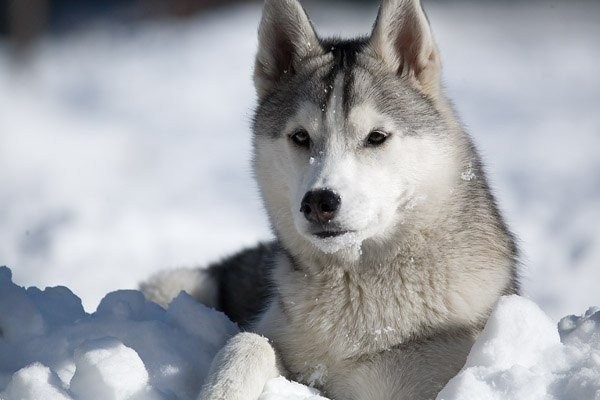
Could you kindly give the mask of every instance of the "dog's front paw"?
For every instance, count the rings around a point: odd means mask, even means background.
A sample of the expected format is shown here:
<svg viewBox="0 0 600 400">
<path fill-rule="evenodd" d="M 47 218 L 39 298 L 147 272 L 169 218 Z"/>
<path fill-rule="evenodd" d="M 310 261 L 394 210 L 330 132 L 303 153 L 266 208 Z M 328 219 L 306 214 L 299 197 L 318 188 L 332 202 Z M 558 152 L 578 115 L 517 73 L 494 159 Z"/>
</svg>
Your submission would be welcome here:
<svg viewBox="0 0 600 400">
<path fill-rule="evenodd" d="M 266 338 L 256 334 L 243 332 L 236 335 L 221 349 L 212 362 L 208 379 L 197 400 L 253 400 L 258 399 L 267 380 L 280 375 L 275 351 Z"/>
</svg>

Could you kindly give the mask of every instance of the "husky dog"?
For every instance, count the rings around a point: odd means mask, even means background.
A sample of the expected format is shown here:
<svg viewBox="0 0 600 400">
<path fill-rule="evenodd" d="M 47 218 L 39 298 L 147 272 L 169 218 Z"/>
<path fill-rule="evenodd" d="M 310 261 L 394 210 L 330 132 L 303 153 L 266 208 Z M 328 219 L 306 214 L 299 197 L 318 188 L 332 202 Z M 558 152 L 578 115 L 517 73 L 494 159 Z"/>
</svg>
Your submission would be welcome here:
<svg viewBox="0 0 600 400">
<path fill-rule="evenodd" d="M 518 292 L 516 245 L 501 217 L 487 183 L 478 154 L 443 93 L 440 81 L 440 59 L 427 19 L 418 0 L 383 0 L 371 36 L 353 40 L 319 39 L 298 0 L 266 0 L 261 23 L 254 78 L 259 101 L 254 120 L 254 168 L 260 191 L 277 241 L 248 250 L 207 269 L 162 274 L 141 286 L 149 298 L 165 304 L 183 288 L 205 303 L 222 310 L 248 331 L 235 336 L 217 355 L 200 399 L 257 399 L 267 379 L 281 374 L 321 389 L 325 395 L 337 400 L 409 400 L 432 399 L 461 366 L 499 296 Z"/>
</svg>

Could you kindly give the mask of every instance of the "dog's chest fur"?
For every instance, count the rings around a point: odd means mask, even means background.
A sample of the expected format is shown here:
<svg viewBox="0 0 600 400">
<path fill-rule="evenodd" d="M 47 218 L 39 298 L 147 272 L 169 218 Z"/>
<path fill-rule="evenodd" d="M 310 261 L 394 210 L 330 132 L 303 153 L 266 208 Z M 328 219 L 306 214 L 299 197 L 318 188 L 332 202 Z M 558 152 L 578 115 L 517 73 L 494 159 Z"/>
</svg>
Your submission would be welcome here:
<svg viewBox="0 0 600 400">
<path fill-rule="evenodd" d="M 439 331 L 465 325 L 465 321 L 454 312 L 451 297 L 450 273 L 448 268 L 435 268 L 442 261 L 422 250 L 419 255 L 410 248 L 404 250 L 401 254 L 381 262 L 373 262 L 348 268 L 337 265 L 322 267 L 319 273 L 299 269 L 283 257 L 279 260 L 274 276 L 279 296 L 272 306 L 278 312 L 276 328 L 268 334 L 280 348 L 284 364 L 300 380 L 310 384 L 322 385 L 329 375 L 335 375 L 337 370 L 346 370 L 349 364 L 399 346 L 409 341 L 425 337 Z M 472 316 L 478 314 L 483 310 L 470 310 Z"/>
</svg>

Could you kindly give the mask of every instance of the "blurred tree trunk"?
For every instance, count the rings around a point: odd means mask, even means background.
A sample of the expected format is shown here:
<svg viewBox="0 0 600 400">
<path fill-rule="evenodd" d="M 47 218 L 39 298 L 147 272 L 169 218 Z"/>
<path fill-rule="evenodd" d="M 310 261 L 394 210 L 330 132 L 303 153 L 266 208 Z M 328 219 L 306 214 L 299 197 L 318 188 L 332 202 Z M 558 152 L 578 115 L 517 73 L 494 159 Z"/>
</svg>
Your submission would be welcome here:
<svg viewBox="0 0 600 400">
<path fill-rule="evenodd" d="M 46 27 L 48 14 L 48 0 L 8 0 L 7 4 L 8 26 L 9 37 L 15 48 L 18 53 L 24 53 L 30 45 L 43 31 Z"/>
</svg>

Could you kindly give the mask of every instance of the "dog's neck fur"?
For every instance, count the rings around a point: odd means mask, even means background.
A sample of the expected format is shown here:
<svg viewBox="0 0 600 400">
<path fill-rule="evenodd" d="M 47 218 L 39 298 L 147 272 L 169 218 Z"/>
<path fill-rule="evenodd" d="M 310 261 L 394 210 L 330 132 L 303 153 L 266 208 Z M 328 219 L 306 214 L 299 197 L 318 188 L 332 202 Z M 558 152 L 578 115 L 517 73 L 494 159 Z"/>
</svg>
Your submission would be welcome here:
<svg viewBox="0 0 600 400">
<path fill-rule="evenodd" d="M 517 290 L 510 275 L 515 258 L 512 239 L 507 231 L 499 235 L 495 225 L 502 224 L 495 209 L 491 211 L 483 196 L 484 177 L 480 175 L 481 181 L 462 182 L 461 189 L 464 193 L 453 193 L 461 200 L 437 204 L 444 209 L 445 218 L 438 218 L 435 222 L 419 223 L 419 213 L 416 209 L 413 218 L 400 225 L 390 241 L 395 247 L 366 241 L 357 260 L 351 261 L 314 249 L 303 252 L 284 251 L 276 264 L 274 275 L 277 299 L 276 306 L 280 311 L 279 331 L 267 334 L 287 349 L 297 347 L 298 351 L 288 351 L 287 354 L 305 354 L 299 359 L 287 361 L 292 372 L 307 374 L 302 365 L 314 366 L 315 362 L 336 364 L 345 359 L 380 352 L 409 341 L 420 340 L 445 332 L 459 329 L 478 332 L 498 297 Z M 489 216 L 487 223 L 470 226 L 455 226 L 461 212 Z M 482 245 L 481 237 L 489 236 L 489 246 Z M 505 243 L 501 248 L 490 243 Z"/>
</svg>

